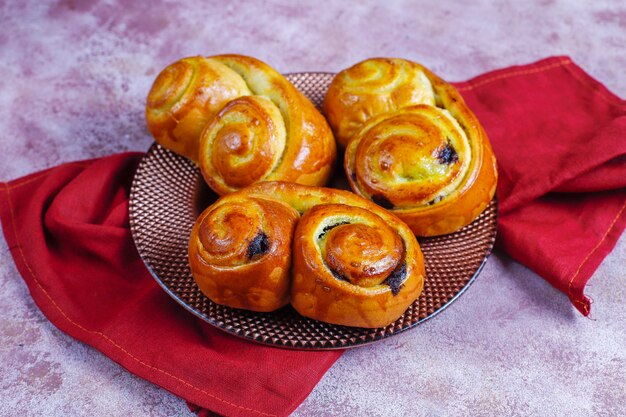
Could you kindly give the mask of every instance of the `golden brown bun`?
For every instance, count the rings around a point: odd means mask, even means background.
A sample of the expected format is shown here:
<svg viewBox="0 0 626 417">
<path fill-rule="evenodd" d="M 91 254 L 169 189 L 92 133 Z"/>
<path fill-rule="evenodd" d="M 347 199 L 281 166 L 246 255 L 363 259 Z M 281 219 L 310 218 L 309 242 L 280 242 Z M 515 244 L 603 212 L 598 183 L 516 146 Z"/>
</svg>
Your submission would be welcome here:
<svg viewBox="0 0 626 417">
<path fill-rule="evenodd" d="M 293 279 L 291 293 L 291 304 L 302 315 L 323 321 L 341 325 L 376 328 L 385 326 L 395 321 L 417 298 L 421 292 L 425 274 L 423 258 L 415 237 L 407 227 L 396 219 L 383 218 L 381 209 L 376 213 L 367 209 L 341 204 L 323 204 L 315 207 L 305 213 L 296 228 L 293 258 Z"/>
<path fill-rule="evenodd" d="M 457 90 L 421 65 L 404 60 L 379 58 L 365 61 L 339 73 L 331 84 L 324 105 L 331 124 L 341 141 L 348 140 L 344 157 L 344 166 L 351 188 L 357 193 L 388 209 L 408 224 L 417 236 L 430 236 L 451 233 L 470 223 L 485 209 L 495 194 L 497 179 L 496 161 L 484 130 Z"/>
<path fill-rule="evenodd" d="M 376 328 L 386 326 L 399 318 L 421 293 L 425 276 L 423 257 L 415 236 L 406 225 L 390 213 L 369 201 L 346 191 L 280 182 L 262 182 L 221 198 L 202 213 L 192 231 L 189 248 L 189 258 L 192 273 L 201 290 L 215 302 L 233 307 L 267 311 L 280 307 L 286 298 L 284 289 L 290 279 L 290 302 L 299 313 L 310 318 L 341 325 Z M 290 270 L 288 253 L 292 253 L 290 277 L 284 276 Z M 220 256 L 207 257 L 206 252 L 217 252 Z M 259 219 L 267 219 L 265 225 Z"/>
<path fill-rule="evenodd" d="M 157 142 L 162 146 L 198 163 L 199 137 L 211 118 L 227 103 L 234 99 L 251 93 L 244 80 L 224 65 L 213 59 L 197 56 L 182 59 L 168 66 L 159 73 L 147 97 L 146 114 L 147 127 Z"/>
<path fill-rule="evenodd" d="M 329 87 L 323 105 L 323 109 L 340 145 L 345 148 L 352 137 L 362 126 L 371 117 L 416 104 L 435 105 L 435 96 L 429 79 L 418 64 L 402 59 L 375 58 L 366 60 L 338 73 L 334 78 Z"/>
<path fill-rule="evenodd" d="M 205 210 L 197 220 L 192 231 L 189 243 L 189 260 L 194 277 L 203 293 L 216 303 L 249 310 L 265 312 L 277 309 L 288 303 L 289 293 L 291 254 L 290 248 L 293 231 L 299 214 L 289 206 L 277 200 L 250 198 L 237 194 L 226 201 L 222 200 Z"/>
<path fill-rule="evenodd" d="M 169 66 L 159 74 L 148 96 L 146 114 L 148 127 L 159 144 L 190 159 L 198 164 L 207 183 L 217 194 L 224 195 L 259 181 L 281 180 L 311 185 L 324 185 L 329 177 L 336 157 L 336 145 L 327 122 L 310 101 L 279 73 L 266 64 L 254 58 L 237 55 L 220 55 L 211 57 L 192 57 L 183 59 Z"/>
</svg>

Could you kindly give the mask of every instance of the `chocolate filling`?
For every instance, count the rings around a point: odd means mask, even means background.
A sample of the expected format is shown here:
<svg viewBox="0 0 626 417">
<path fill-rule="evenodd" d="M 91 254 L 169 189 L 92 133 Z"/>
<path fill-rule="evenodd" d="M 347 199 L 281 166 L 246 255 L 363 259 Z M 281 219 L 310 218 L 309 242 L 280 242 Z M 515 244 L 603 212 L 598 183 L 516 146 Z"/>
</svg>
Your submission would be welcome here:
<svg viewBox="0 0 626 417">
<path fill-rule="evenodd" d="M 458 155 L 453 147 L 449 141 L 444 146 L 438 149 L 436 156 L 440 164 L 448 164 L 455 163 L 459 160 Z"/>
<path fill-rule="evenodd" d="M 269 249 L 269 239 L 267 235 L 263 232 L 259 232 L 250 242 L 247 249 L 247 259 L 252 260 L 261 256 L 266 253 Z"/>
<path fill-rule="evenodd" d="M 349 224 L 349 222 L 345 221 L 331 225 L 325 226 L 322 231 L 323 232 L 318 235 L 318 239 L 321 239 L 326 233 L 332 229 L 341 225 Z"/>
<path fill-rule="evenodd" d="M 342 281 L 348 281 L 348 279 L 343 275 L 339 272 L 334 269 L 330 268 L 329 269 L 335 278 Z"/>
<path fill-rule="evenodd" d="M 386 209 L 390 210 L 394 208 L 394 204 L 385 196 L 381 194 L 373 194 L 371 198 L 374 203 Z"/>
<path fill-rule="evenodd" d="M 437 196 L 432 200 L 427 203 L 426 204 L 430 206 L 431 205 L 438 203 L 443 200 L 443 196 Z"/>
<path fill-rule="evenodd" d="M 399 292 L 403 285 L 406 275 L 406 262 L 402 262 L 389 276 L 385 281 L 385 284 L 389 285 L 390 288 L 393 295 L 396 296 Z"/>
</svg>

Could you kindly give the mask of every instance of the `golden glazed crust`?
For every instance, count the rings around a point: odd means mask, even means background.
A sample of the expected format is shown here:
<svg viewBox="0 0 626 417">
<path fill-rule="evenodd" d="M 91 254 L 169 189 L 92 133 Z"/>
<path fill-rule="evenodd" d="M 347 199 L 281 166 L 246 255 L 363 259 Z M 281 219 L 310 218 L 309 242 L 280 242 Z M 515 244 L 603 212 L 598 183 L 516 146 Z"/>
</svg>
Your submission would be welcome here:
<svg viewBox="0 0 626 417">
<path fill-rule="evenodd" d="M 189 259 L 192 273 L 201 290 L 211 299 L 220 304 L 259 311 L 270 311 L 279 307 L 288 299 L 299 313 L 310 318 L 341 325 L 377 328 L 397 320 L 421 293 L 425 276 L 424 260 L 415 236 L 405 224 L 384 209 L 350 192 L 282 182 L 262 182 L 221 198 L 201 214 L 191 233 L 189 249 Z M 284 287 L 290 287 L 287 296 Z"/>
<path fill-rule="evenodd" d="M 398 59 L 376 58 L 363 61 L 337 74 L 329 86 L 323 105 L 324 112 L 331 126 L 340 145 L 345 148 L 352 137 L 361 127 L 371 117 L 415 104 L 435 104 L 435 96 L 429 79 L 424 73 L 420 65 L 406 60 Z"/>
<path fill-rule="evenodd" d="M 146 110 L 147 127 L 157 142 L 162 146 L 198 163 L 199 139 L 201 133 L 213 116 L 228 102 L 238 97 L 252 94 L 244 80 L 224 65 L 213 59 L 197 56 L 182 59 L 170 65 L 161 71 L 155 80 L 147 97 Z"/>
<path fill-rule="evenodd" d="M 259 181 L 281 180 L 311 185 L 323 185 L 328 181 L 335 160 L 336 146 L 332 133 L 326 121 L 309 100 L 279 73 L 266 64 L 254 58 L 237 55 L 221 55 L 210 57 L 192 57 L 183 59 L 169 66 L 159 74 L 148 96 L 146 114 L 148 127 L 159 144 L 190 159 L 198 164 L 208 185 L 221 196 Z"/>
<path fill-rule="evenodd" d="M 333 128 L 345 143 L 344 168 L 352 189 L 357 193 L 388 209 L 408 224 L 417 236 L 430 236 L 451 233 L 470 223 L 485 209 L 495 194 L 497 179 L 496 161 L 484 130 L 456 89 L 419 64 L 403 60 L 378 58 L 365 61 L 339 73 L 332 82 L 325 100 L 324 107 Z M 363 73 L 376 80 L 376 84 L 366 78 Z"/>
<path fill-rule="evenodd" d="M 287 304 L 289 299 L 291 254 L 291 239 L 299 213 L 280 201 L 245 197 L 236 194 L 225 204 L 215 204 L 202 213 L 192 229 L 189 245 L 189 262 L 195 279 L 202 292 L 215 302 L 233 307 L 263 312 L 273 311 Z"/>
</svg>

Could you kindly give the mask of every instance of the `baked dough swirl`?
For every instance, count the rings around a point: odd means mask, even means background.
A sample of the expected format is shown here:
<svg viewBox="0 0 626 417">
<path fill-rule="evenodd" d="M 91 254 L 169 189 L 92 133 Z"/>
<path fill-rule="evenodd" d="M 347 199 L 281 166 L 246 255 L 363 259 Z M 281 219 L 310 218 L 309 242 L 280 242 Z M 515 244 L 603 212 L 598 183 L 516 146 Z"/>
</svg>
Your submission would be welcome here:
<svg viewBox="0 0 626 417">
<path fill-rule="evenodd" d="M 234 195 L 226 203 L 216 204 L 202 214 L 195 225 L 189 245 L 190 263 L 198 284 L 202 292 L 217 303 L 233 307 L 263 312 L 272 311 L 285 305 L 289 300 L 291 252 L 290 245 L 292 236 L 299 213 L 289 206 L 279 201 Z"/>
<path fill-rule="evenodd" d="M 204 178 L 209 186 L 221 196 L 259 181 L 281 180 L 311 185 L 324 185 L 329 178 L 335 158 L 336 146 L 332 133 L 326 121 L 309 100 L 279 73 L 266 64 L 254 58 L 237 55 L 221 55 L 210 57 L 192 57 L 183 59 L 167 67 L 158 75 L 148 96 L 146 114 L 148 127 L 157 142 L 163 146 L 190 159 L 199 165 Z"/>
<path fill-rule="evenodd" d="M 157 143 L 166 148 L 198 163 L 199 159 L 199 137 L 211 118 L 229 101 L 242 96 L 252 94 L 243 78 L 215 59 L 198 56 L 182 59 L 168 66 L 159 73 L 152 86 L 147 98 L 146 113 L 147 126 Z"/>
<path fill-rule="evenodd" d="M 334 131 L 337 140 L 344 149 L 352 137 L 362 126 L 372 116 L 393 111 L 397 109 L 417 104 L 424 104 L 435 105 L 435 95 L 429 78 L 418 64 L 406 60 L 396 59 L 375 58 L 363 61 L 346 70 L 342 71 L 335 76 L 325 96 L 324 109 L 327 118 Z"/>
<path fill-rule="evenodd" d="M 425 275 L 424 260 L 415 236 L 405 224 L 384 209 L 350 192 L 281 182 L 262 182 L 221 198 L 200 215 L 191 233 L 189 247 L 189 258 L 192 274 L 205 295 L 218 304 L 258 311 L 273 311 L 289 301 L 300 314 L 314 319 L 341 325 L 375 328 L 385 326 L 399 318 L 421 293 Z"/>
<path fill-rule="evenodd" d="M 377 58 L 365 61 L 339 73 L 332 82 L 324 102 L 324 109 L 339 140 L 345 147 L 344 166 L 351 188 L 358 194 L 391 211 L 407 223 L 417 236 L 430 236 L 451 233 L 470 223 L 485 209 L 494 196 L 497 182 L 496 162 L 484 129 L 453 86 L 447 83 L 422 66 L 405 60 Z"/>
</svg>

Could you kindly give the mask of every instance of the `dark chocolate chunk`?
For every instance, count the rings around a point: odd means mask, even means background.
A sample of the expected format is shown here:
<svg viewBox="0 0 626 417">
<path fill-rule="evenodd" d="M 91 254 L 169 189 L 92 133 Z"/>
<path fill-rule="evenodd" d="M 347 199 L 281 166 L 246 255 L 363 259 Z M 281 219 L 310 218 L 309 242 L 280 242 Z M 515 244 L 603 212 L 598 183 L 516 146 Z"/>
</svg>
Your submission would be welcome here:
<svg viewBox="0 0 626 417">
<path fill-rule="evenodd" d="M 349 224 L 349 222 L 345 221 L 330 225 L 328 225 L 323 228 L 322 233 L 318 235 L 318 239 L 321 239 L 326 233 L 332 229 L 341 225 Z"/>
<path fill-rule="evenodd" d="M 329 268 L 334 277 L 342 281 L 348 281 L 348 279 L 342 274 L 334 269 L 330 268 Z"/>
<path fill-rule="evenodd" d="M 381 194 L 373 194 L 371 198 L 374 203 L 386 209 L 391 210 L 394 208 L 394 204 L 385 196 Z"/>
<path fill-rule="evenodd" d="M 259 232 L 250 242 L 248 246 L 247 252 L 247 256 L 248 260 L 260 257 L 268 251 L 270 246 L 268 237 L 264 232 Z"/>
<path fill-rule="evenodd" d="M 393 295 L 396 296 L 404 284 L 403 284 L 406 274 L 406 262 L 402 262 L 388 277 L 385 282 L 389 286 L 391 290 Z"/>
<path fill-rule="evenodd" d="M 456 163 L 459 159 L 455 149 L 449 141 L 444 146 L 438 149 L 436 156 L 440 164 L 447 164 Z"/>
<path fill-rule="evenodd" d="M 443 196 L 437 196 L 432 200 L 426 203 L 426 204 L 430 206 L 431 205 L 438 203 L 443 199 Z"/>
</svg>

